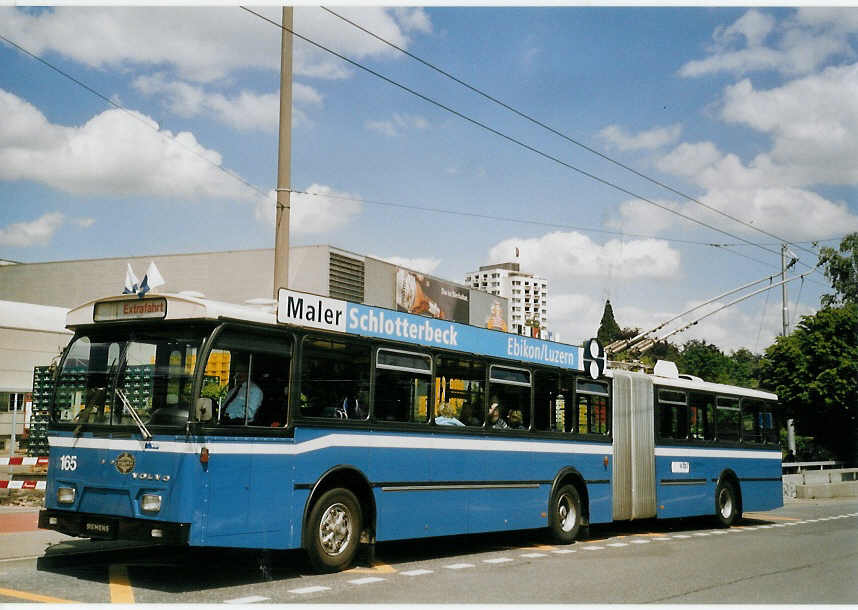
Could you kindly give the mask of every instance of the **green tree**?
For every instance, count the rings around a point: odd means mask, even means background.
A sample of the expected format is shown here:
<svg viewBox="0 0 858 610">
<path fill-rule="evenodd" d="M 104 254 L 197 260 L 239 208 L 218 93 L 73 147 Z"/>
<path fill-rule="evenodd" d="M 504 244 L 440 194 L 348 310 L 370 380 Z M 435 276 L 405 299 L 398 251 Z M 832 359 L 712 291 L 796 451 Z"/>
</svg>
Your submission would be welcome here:
<svg viewBox="0 0 858 610">
<path fill-rule="evenodd" d="M 844 304 L 858 304 L 858 232 L 846 235 L 842 240 L 839 247 L 839 251 L 828 247 L 820 248 L 819 264 L 824 270 L 825 275 L 830 281 L 835 294 L 826 294 L 821 297 L 821 303 L 824 308 Z"/>
<path fill-rule="evenodd" d="M 749 349 L 741 348 L 729 354 L 728 361 L 729 384 L 743 387 L 754 388 L 759 387 L 759 374 L 760 362 L 763 356 L 752 353 Z"/>
<path fill-rule="evenodd" d="M 609 298 L 606 302 L 598 331 L 596 336 L 601 345 L 605 346 L 618 339 L 622 332 L 614 317 L 612 308 Z"/>
<path fill-rule="evenodd" d="M 768 348 L 760 364 L 760 385 L 776 392 L 786 411 L 786 416 L 795 418 L 797 433 L 815 438 L 817 444 L 830 451 L 839 459 L 852 463 L 858 462 L 858 452 L 856 448 L 856 410 L 858 406 L 858 304 L 849 304 L 839 308 L 827 307 L 811 316 L 803 316 L 795 330 L 786 337 L 778 337 L 775 343 Z"/>
<path fill-rule="evenodd" d="M 677 364 L 680 372 L 700 377 L 706 381 L 718 383 L 730 383 L 730 360 L 718 347 L 703 340 L 693 339 L 685 343 L 682 348 L 680 360 Z"/>
</svg>

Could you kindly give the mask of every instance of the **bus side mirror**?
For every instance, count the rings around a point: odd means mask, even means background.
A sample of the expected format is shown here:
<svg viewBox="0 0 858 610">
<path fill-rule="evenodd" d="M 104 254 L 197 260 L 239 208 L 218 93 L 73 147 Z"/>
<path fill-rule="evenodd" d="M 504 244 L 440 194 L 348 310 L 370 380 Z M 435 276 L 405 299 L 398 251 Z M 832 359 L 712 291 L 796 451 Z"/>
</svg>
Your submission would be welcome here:
<svg viewBox="0 0 858 610">
<path fill-rule="evenodd" d="M 199 398 L 196 403 L 195 416 L 196 421 L 204 422 L 205 421 L 211 421 L 213 413 L 212 402 L 212 398 Z"/>
</svg>

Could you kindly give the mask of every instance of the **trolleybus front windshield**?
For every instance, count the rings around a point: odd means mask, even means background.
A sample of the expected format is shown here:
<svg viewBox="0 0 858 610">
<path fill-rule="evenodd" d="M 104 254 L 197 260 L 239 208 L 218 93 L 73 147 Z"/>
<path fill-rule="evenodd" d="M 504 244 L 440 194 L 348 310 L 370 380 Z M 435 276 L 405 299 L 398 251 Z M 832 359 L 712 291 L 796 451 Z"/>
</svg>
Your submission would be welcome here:
<svg viewBox="0 0 858 610">
<path fill-rule="evenodd" d="M 183 425 L 188 419 L 194 372 L 200 350 L 208 329 L 181 329 L 120 333 L 84 335 L 76 336 L 69 348 L 56 382 L 56 390 L 52 419 L 58 423 L 73 423 L 82 426 L 92 424 L 106 426 L 135 426 L 132 411 L 136 412 L 144 423 L 156 425 Z"/>
</svg>

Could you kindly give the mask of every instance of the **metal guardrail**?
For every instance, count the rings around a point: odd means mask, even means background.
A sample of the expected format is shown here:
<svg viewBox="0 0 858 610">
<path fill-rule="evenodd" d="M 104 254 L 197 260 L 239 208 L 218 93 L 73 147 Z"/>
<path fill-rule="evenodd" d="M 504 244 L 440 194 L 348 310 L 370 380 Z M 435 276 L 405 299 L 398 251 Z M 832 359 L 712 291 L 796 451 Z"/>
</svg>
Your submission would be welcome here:
<svg viewBox="0 0 858 610">
<path fill-rule="evenodd" d="M 785 471 L 795 469 L 798 474 L 803 471 L 817 468 L 821 470 L 825 469 L 826 467 L 833 468 L 841 467 L 845 462 L 832 460 L 830 461 L 802 462 L 782 462 L 782 468 L 785 474 L 791 474 Z"/>
</svg>

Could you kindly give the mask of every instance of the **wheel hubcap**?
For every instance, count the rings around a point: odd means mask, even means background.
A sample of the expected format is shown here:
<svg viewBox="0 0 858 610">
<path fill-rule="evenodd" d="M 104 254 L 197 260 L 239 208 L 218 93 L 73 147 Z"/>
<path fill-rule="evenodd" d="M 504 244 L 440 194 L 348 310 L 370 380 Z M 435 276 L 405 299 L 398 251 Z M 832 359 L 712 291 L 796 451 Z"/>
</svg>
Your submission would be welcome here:
<svg viewBox="0 0 858 610">
<path fill-rule="evenodd" d="M 731 517 L 733 509 L 733 504 L 732 497 L 729 491 L 726 488 L 721 490 L 719 497 L 720 512 L 722 517 L 725 519 L 729 519 Z"/>
<path fill-rule="evenodd" d="M 561 531 L 568 532 L 574 529 L 577 521 L 577 514 L 575 505 L 569 495 L 564 494 L 558 499 L 557 510 Z"/>
<path fill-rule="evenodd" d="M 347 547 L 352 537 L 352 524 L 349 511 L 343 503 L 336 503 L 327 508 L 321 519 L 319 527 L 319 537 L 322 547 L 326 553 L 333 556 L 341 554 Z"/>
</svg>

